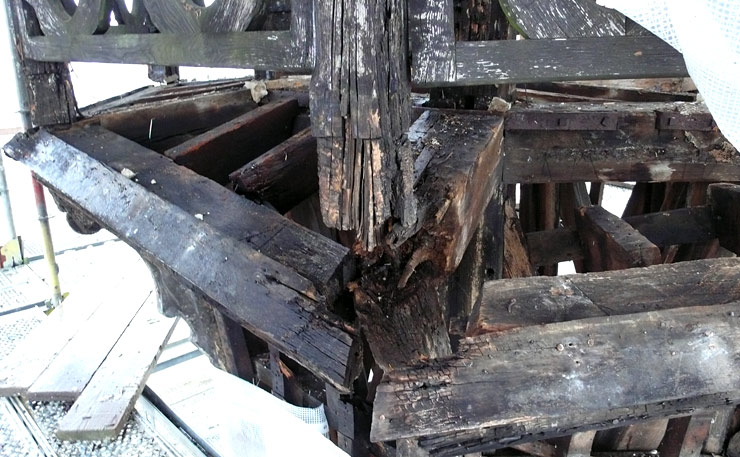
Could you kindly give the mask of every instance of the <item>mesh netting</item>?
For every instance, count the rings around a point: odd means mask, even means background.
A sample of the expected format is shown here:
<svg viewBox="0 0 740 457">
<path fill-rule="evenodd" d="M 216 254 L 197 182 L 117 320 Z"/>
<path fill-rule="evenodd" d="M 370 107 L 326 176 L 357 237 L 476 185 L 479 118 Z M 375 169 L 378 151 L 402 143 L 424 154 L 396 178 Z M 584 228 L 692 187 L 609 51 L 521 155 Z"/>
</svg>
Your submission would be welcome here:
<svg viewBox="0 0 740 457">
<path fill-rule="evenodd" d="M 736 148 L 740 147 L 740 41 L 737 37 L 740 32 L 740 0 L 596 0 L 603 6 L 616 9 L 670 44 L 683 54 L 689 73 L 723 134 Z"/>
</svg>

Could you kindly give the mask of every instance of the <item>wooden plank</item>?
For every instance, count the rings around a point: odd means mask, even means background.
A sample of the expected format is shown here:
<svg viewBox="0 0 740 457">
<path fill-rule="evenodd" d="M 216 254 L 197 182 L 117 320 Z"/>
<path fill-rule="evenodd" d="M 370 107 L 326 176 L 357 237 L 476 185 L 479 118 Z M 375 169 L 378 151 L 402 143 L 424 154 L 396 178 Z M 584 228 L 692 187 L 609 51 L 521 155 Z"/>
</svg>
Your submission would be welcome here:
<svg viewBox="0 0 740 457">
<path fill-rule="evenodd" d="M 451 82 L 456 79 L 455 66 L 454 14 L 452 1 L 416 0 L 409 0 L 408 4 L 409 12 L 409 27 L 412 32 L 409 36 L 409 46 L 412 58 L 412 79 L 415 84 L 433 84 Z"/>
<path fill-rule="evenodd" d="M 296 99 L 287 99 L 267 104 L 246 113 L 211 130 L 186 141 L 164 152 L 165 155 L 177 163 L 219 183 L 226 183 L 231 173 L 288 138 L 292 129 L 293 120 L 298 113 L 299 107 Z"/>
<path fill-rule="evenodd" d="M 238 191 L 242 192 L 251 197 L 259 200 L 268 202 L 283 214 L 316 192 L 318 188 L 316 139 L 312 136 L 309 129 L 304 129 L 287 140 L 230 174 L 229 180 L 234 183 Z"/>
<path fill-rule="evenodd" d="M 625 29 L 625 17 L 617 11 L 589 2 L 584 3 L 577 0 L 556 0 L 547 5 L 527 2 L 523 0 L 502 0 L 502 7 L 513 27 L 526 38 L 535 39 L 585 37 L 614 36 L 624 35 Z"/>
<path fill-rule="evenodd" d="M 76 400 L 136 314 L 152 292 L 151 288 L 142 288 L 126 286 L 110 291 L 109 298 L 90 318 L 59 354 L 27 390 L 26 397 L 33 401 L 72 401 Z"/>
<path fill-rule="evenodd" d="M 580 260 L 584 257 L 583 252 L 578 234 L 575 230 L 561 228 L 559 229 L 526 233 L 526 243 L 531 263 L 534 267 L 572 260 Z"/>
<path fill-rule="evenodd" d="M 740 401 L 740 378 L 735 367 L 739 363 L 740 305 L 735 303 L 709 307 L 694 307 L 619 316 L 610 316 L 520 329 L 466 340 L 455 356 L 387 373 L 378 389 L 374 407 L 371 437 L 374 441 L 420 437 L 420 445 L 436 455 L 450 455 L 496 448 L 530 440 L 562 435 L 576 431 L 611 427 L 619 423 L 677 414 L 684 406 L 701 404 L 708 407 Z"/>
<path fill-rule="evenodd" d="M 740 281 L 740 262 L 736 257 L 657 265 L 645 268 L 549 277 L 527 278 L 485 282 L 477 315 L 472 317 L 468 327 L 470 335 L 502 331 L 507 329 L 609 315 L 617 315 L 671 309 L 691 304 L 704 306 L 731 302 L 740 300 L 740 293 L 733 285 Z"/>
<path fill-rule="evenodd" d="M 630 225 L 599 206 L 592 206 L 579 208 L 576 220 L 579 233 L 584 246 L 585 262 L 586 271 L 602 271 L 653 265 L 661 262 L 661 254 L 659 248 L 653 244 Z"/>
<path fill-rule="evenodd" d="M 310 71 L 310 64 L 300 59 L 293 59 L 291 53 L 292 40 L 291 33 L 286 31 L 251 31 L 247 32 L 230 32 L 199 35 L 199 39 L 193 40 L 193 35 L 180 33 L 81 35 L 68 35 L 49 37 L 32 37 L 24 39 L 24 48 L 28 56 L 34 60 L 54 62 L 68 62 L 72 61 L 137 64 L 155 64 L 169 66 L 192 66 L 238 68 L 261 70 L 300 72 Z"/>
<path fill-rule="evenodd" d="M 190 94 L 169 98 L 154 97 L 134 100 L 132 106 L 110 108 L 100 107 L 101 111 L 91 111 L 88 119 L 81 120 L 79 125 L 99 124 L 103 127 L 120 135 L 148 146 L 173 137 L 180 137 L 190 134 L 196 134 L 224 123 L 257 107 L 251 97 L 249 90 L 243 89 L 243 84 L 238 84 L 242 89 L 230 88 L 218 90 L 214 88 L 202 94 Z"/>
<path fill-rule="evenodd" d="M 659 419 L 601 431 L 597 432 L 594 442 L 594 448 L 601 451 L 639 451 L 648 452 L 657 450 L 665 434 L 669 419 Z"/>
<path fill-rule="evenodd" d="M 3 361 L 3 367 L 0 371 L 0 396 L 23 395 L 31 385 L 47 367 L 63 350 L 68 343 L 102 304 L 105 300 L 91 290 L 84 291 L 79 294 L 72 294 L 45 320 L 19 343 L 13 351 Z M 111 289 L 117 289 L 116 285 Z"/>
<path fill-rule="evenodd" d="M 527 40 L 506 40 L 482 42 L 455 42 L 456 68 L 455 85 L 466 85 L 606 79 L 623 79 L 688 76 L 681 54 L 659 38 L 652 37 L 612 37 Z"/>
<path fill-rule="evenodd" d="M 46 183 L 76 203 L 92 217 L 121 237 L 144 255 L 152 257 L 196 293 L 216 304 L 233 319 L 259 337 L 271 343 L 326 382 L 330 382 L 341 391 L 346 391 L 353 378 L 359 348 L 349 326 L 327 312 L 316 312 L 325 305 L 311 282 L 291 269 L 259 252 L 248 244 L 226 235 L 193 215 L 161 198 L 90 157 L 84 152 L 42 129 L 33 136 L 18 136 L 6 146 L 6 152 L 12 157 L 25 163 Z M 114 141 L 102 134 L 104 149 L 122 152 L 135 151 L 141 147 L 124 139 Z M 202 269 L 203 264 L 219 265 L 218 270 Z M 86 139 L 90 142 L 101 141 L 101 136 Z M 244 212 L 231 215 L 243 220 Z"/>
<path fill-rule="evenodd" d="M 721 246 L 737 254 L 740 256 L 740 186 L 735 184 L 729 184 L 722 183 L 709 185 L 709 200 L 716 223 L 715 227 Z"/>
<path fill-rule="evenodd" d="M 658 115 L 663 112 L 682 119 L 708 114 L 702 104 L 688 103 L 679 105 L 662 103 L 571 103 L 541 105 L 531 108 L 515 107 L 507 113 L 505 148 L 507 152 L 504 178 L 507 183 L 571 182 L 576 181 L 647 181 L 656 182 L 679 181 L 719 181 L 736 179 L 740 170 L 740 162 L 734 149 L 718 131 L 678 130 L 656 129 Z"/>
<path fill-rule="evenodd" d="M 623 219 L 654 244 L 661 247 L 673 245 L 708 242 L 716 238 L 714 223 L 712 216 L 711 208 L 707 206 L 680 208 L 680 209 L 629 217 Z"/>
<path fill-rule="evenodd" d="M 165 317 L 158 312 L 156 296 L 152 295 L 140 309 L 96 372 L 82 393 L 59 423 L 56 435 L 60 440 L 97 440 L 116 437 L 120 432 L 159 357 L 163 348 L 173 331 L 176 319 Z"/>
<path fill-rule="evenodd" d="M 728 407 L 719 408 L 712 414 L 712 418 L 709 429 L 708 435 L 702 450 L 704 453 L 715 454 L 721 454 L 725 449 L 725 445 L 727 441 L 735 410 L 735 406 L 726 406 Z"/>
</svg>

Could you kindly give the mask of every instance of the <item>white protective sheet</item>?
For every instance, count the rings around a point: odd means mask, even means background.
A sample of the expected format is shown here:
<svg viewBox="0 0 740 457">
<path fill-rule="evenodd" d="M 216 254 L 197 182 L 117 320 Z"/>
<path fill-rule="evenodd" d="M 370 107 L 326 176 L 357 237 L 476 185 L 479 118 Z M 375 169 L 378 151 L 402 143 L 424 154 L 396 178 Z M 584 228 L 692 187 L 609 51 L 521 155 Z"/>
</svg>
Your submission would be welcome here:
<svg viewBox="0 0 740 457">
<path fill-rule="evenodd" d="M 736 148 L 740 148 L 740 0 L 596 0 L 599 4 L 619 11 L 667 42 L 683 54 L 689 73 L 721 131 Z"/>
<path fill-rule="evenodd" d="M 290 456 L 313 457 L 349 457 L 324 436 L 328 433 L 328 427 L 322 406 L 314 409 L 295 407 L 275 397 L 250 383 L 219 370 L 215 370 L 213 389 L 220 397 L 214 403 L 219 405 L 219 412 L 225 419 L 223 429 L 218 432 L 223 436 L 216 451 L 223 457 L 283 457 Z"/>
</svg>

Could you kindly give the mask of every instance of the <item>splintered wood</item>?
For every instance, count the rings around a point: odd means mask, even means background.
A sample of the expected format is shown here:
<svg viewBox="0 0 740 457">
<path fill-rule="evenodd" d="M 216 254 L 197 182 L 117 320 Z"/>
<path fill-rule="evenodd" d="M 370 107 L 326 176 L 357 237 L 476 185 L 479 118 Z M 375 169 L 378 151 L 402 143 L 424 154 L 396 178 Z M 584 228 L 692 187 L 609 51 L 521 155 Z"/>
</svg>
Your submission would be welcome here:
<svg viewBox="0 0 740 457">
<path fill-rule="evenodd" d="M 415 214 L 412 183 L 413 161 L 408 150 L 399 146 L 410 123 L 410 93 L 406 63 L 406 0 L 372 0 L 365 2 L 350 0 L 322 0 L 317 3 L 317 56 L 311 90 L 312 131 L 317 140 L 321 204 L 324 221 L 328 227 L 356 231 L 359 243 L 364 250 L 371 250 L 378 244 L 384 223 L 391 217 L 406 225 L 413 223 Z"/>
</svg>

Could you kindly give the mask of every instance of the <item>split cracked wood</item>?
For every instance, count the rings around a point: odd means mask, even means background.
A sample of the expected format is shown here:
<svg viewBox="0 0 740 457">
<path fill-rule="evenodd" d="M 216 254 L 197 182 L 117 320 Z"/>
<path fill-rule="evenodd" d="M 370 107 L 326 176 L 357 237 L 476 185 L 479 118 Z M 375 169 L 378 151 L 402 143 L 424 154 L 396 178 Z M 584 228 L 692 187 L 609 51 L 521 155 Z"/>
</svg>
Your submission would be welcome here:
<svg viewBox="0 0 740 457">
<path fill-rule="evenodd" d="M 406 63 L 406 0 L 372 0 L 368 2 L 356 2 L 352 0 L 320 0 L 316 6 L 317 22 L 323 25 L 317 29 L 316 63 L 311 88 L 311 113 L 313 134 L 317 139 L 321 205 L 323 218 L 328 227 L 344 230 L 355 230 L 361 249 L 369 251 L 379 244 L 387 220 L 392 217 L 407 225 L 414 223 L 415 211 L 412 188 L 413 158 L 409 157 L 410 151 L 399 146 L 410 123 L 410 91 Z"/>
<path fill-rule="evenodd" d="M 391 253 L 374 260 L 374 265 L 366 271 L 359 283 L 352 286 L 356 311 L 377 363 L 385 370 L 407 365 L 413 361 L 445 356 L 451 352 L 445 317 L 447 313 L 446 293 L 442 289 L 459 264 L 493 193 L 500 180 L 502 121 L 500 117 L 483 114 L 468 114 L 444 112 L 426 112 L 417 120 L 411 130 L 407 147 L 417 159 L 419 181 L 416 191 L 420 205 L 419 219 L 414 226 L 407 228 L 400 223 L 391 230 L 389 245 L 394 248 Z"/>
<path fill-rule="evenodd" d="M 291 269 L 257 251 L 248 244 L 231 237 L 218 230 L 91 158 L 86 153 L 42 129 L 32 136 L 18 135 L 6 148 L 7 154 L 30 167 L 39 178 L 71 200 L 144 254 L 153 256 L 182 280 L 192 285 L 237 322 L 309 369 L 323 380 L 346 392 L 354 377 L 359 348 L 355 338 L 341 322 L 322 309 L 321 298 L 311 282 Z M 120 148 L 136 151 L 144 148 L 120 137 L 116 142 Z M 202 269 L 204 264 L 220 265 L 218 272 Z M 105 150 L 115 149 L 111 141 L 105 141 Z M 81 143 L 90 132 L 76 132 L 82 136 Z M 100 191 L 112 186 L 117 192 Z M 93 143 L 102 139 L 96 137 L 88 140 Z"/>
</svg>

